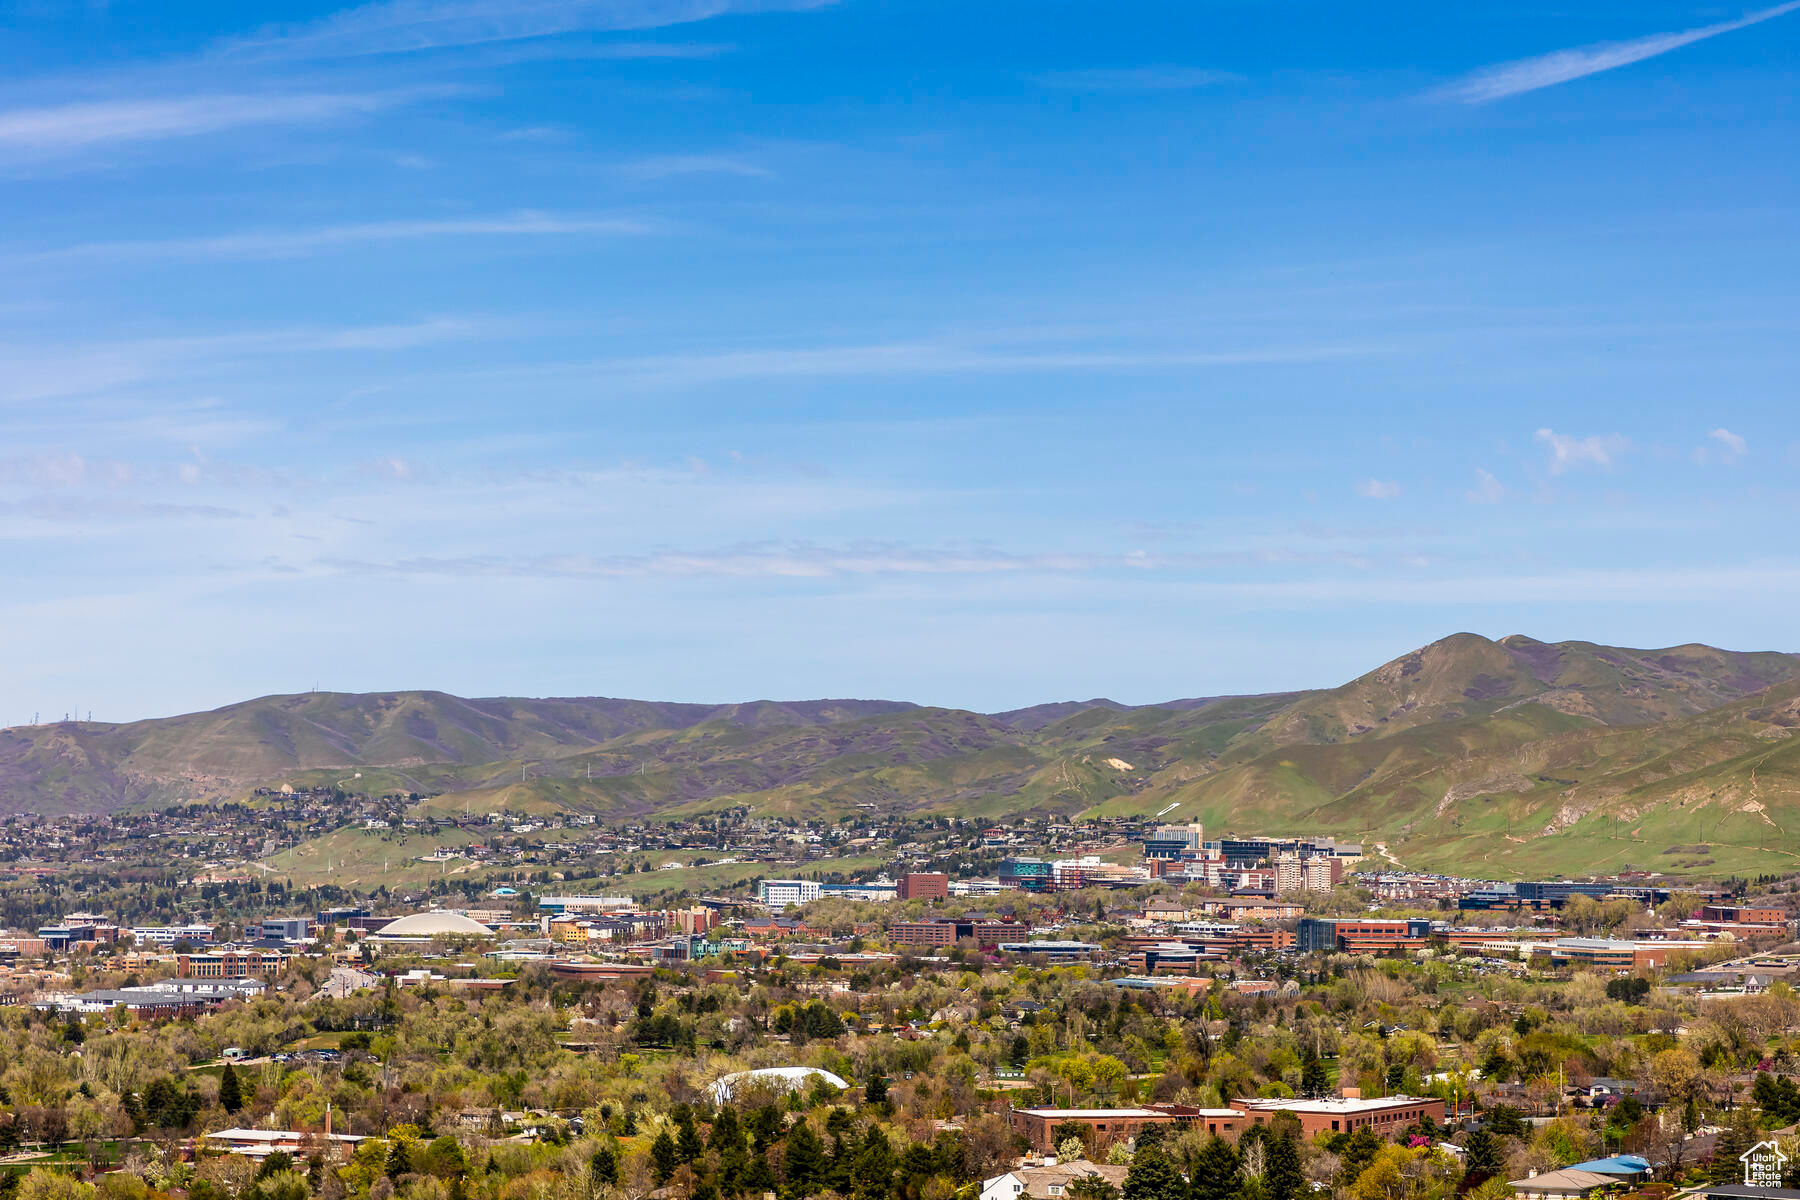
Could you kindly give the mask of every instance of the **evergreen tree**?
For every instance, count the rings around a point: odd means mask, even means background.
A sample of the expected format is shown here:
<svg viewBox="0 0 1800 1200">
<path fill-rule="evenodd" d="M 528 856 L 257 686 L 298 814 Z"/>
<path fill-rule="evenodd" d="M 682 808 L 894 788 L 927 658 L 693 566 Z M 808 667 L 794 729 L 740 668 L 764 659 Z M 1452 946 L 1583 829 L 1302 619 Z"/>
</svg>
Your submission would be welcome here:
<svg viewBox="0 0 1800 1200">
<path fill-rule="evenodd" d="M 802 1197 L 811 1195 L 823 1181 L 826 1167 L 822 1142 L 806 1121 L 800 1121 L 788 1135 L 783 1149 L 782 1168 L 788 1197 Z"/>
<path fill-rule="evenodd" d="M 1301 1091 L 1304 1096 L 1315 1098 L 1324 1096 L 1329 1089 L 1328 1075 L 1323 1061 L 1316 1055 L 1309 1055 L 1302 1067 Z"/>
<path fill-rule="evenodd" d="M 827 1155 L 827 1169 L 824 1181 L 833 1190 L 847 1193 L 852 1190 L 852 1165 L 860 1143 L 856 1137 L 854 1121 L 847 1109 L 835 1106 L 827 1115 L 826 1132 L 832 1140 Z"/>
<path fill-rule="evenodd" d="M 777 1184 L 774 1173 L 766 1156 L 760 1153 L 751 1154 L 747 1165 L 740 1178 L 741 1191 L 760 1197 L 763 1193 L 777 1191 Z"/>
<path fill-rule="evenodd" d="M 1265 1165 L 1263 1178 L 1270 1200 L 1294 1200 L 1306 1187 L 1298 1149 L 1291 1132 L 1265 1138 Z"/>
<path fill-rule="evenodd" d="M 759 1155 L 764 1154 L 780 1137 L 785 1123 L 781 1113 L 773 1104 L 765 1104 L 754 1110 L 748 1122 L 752 1138 L 753 1149 Z"/>
<path fill-rule="evenodd" d="M 1135 1154 L 1122 1189 L 1122 1200 L 1187 1200 L 1189 1194 L 1187 1184 L 1175 1166 L 1158 1147 L 1153 1146 Z"/>
<path fill-rule="evenodd" d="M 609 1145 L 602 1145 L 594 1153 L 590 1161 L 590 1172 L 594 1182 L 608 1187 L 618 1184 L 618 1161 L 616 1151 Z"/>
<path fill-rule="evenodd" d="M 227 1113 L 235 1114 L 244 1106 L 240 1079 L 233 1065 L 227 1062 L 221 1074 L 218 1092 L 218 1100 L 221 1106 Z"/>
<path fill-rule="evenodd" d="M 258 1181 L 267 1179 L 274 1175 L 294 1170 L 294 1162 L 292 1156 L 286 1152 L 277 1150 L 269 1154 L 258 1167 L 254 1177 Z"/>
<path fill-rule="evenodd" d="M 680 1161 L 675 1141 L 665 1127 L 658 1135 L 652 1144 L 650 1153 L 653 1178 L 658 1187 L 665 1185 L 673 1174 Z"/>
<path fill-rule="evenodd" d="M 406 1142 L 396 1137 L 391 1143 L 384 1170 L 391 1180 L 396 1180 L 413 1170 Z"/>
<path fill-rule="evenodd" d="M 888 1200 L 892 1192 L 893 1180 L 898 1164 L 898 1159 L 887 1137 L 878 1126 L 871 1123 L 855 1156 L 852 1172 L 855 1194 L 862 1200 Z"/>
<path fill-rule="evenodd" d="M 1518 1109 L 1505 1105 L 1498 1105 L 1489 1110 L 1487 1126 L 1496 1135 L 1504 1136 L 1525 1137 L 1529 1131 Z"/>
<path fill-rule="evenodd" d="M 1739 1109 L 1718 1136 L 1709 1169 L 1709 1179 L 1716 1184 L 1741 1183 L 1744 1168 L 1740 1158 L 1762 1139 L 1761 1129 L 1750 1109 Z"/>
<path fill-rule="evenodd" d="M 1505 1154 L 1501 1139 L 1484 1127 L 1470 1135 L 1466 1148 L 1466 1168 L 1465 1179 L 1473 1186 L 1500 1174 L 1505 1168 Z"/>
<path fill-rule="evenodd" d="M 743 1133 L 736 1109 L 726 1106 L 719 1111 L 709 1131 L 707 1149 L 720 1153 L 729 1148 L 741 1149 L 743 1144 Z"/>
<path fill-rule="evenodd" d="M 1191 1188 L 1192 1200 L 1230 1200 L 1237 1195 L 1242 1183 L 1241 1160 L 1237 1150 L 1222 1138 L 1213 1136 L 1206 1142 L 1193 1162 Z"/>
<path fill-rule="evenodd" d="M 677 1108 L 675 1114 L 677 1129 L 676 1147 L 679 1163 L 690 1163 L 699 1158 L 704 1149 L 695 1125 L 691 1110 L 684 1105 Z"/>
</svg>

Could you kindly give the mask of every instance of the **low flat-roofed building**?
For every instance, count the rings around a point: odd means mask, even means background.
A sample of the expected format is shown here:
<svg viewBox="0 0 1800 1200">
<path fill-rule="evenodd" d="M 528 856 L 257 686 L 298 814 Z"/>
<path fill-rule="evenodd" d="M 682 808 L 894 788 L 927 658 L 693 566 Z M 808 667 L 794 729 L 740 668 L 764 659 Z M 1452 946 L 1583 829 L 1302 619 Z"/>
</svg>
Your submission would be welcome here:
<svg viewBox="0 0 1800 1200">
<path fill-rule="evenodd" d="M 1784 925 L 1789 919 L 1787 911 L 1779 906 L 1757 905 L 1732 905 L 1710 904 L 1702 907 L 1698 915 L 1698 920 L 1705 922 L 1753 925 Z"/>
<path fill-rule="evenodd" d="M 1058 1126 L 1073 1123 L 1086 1127 L 1091 1150 L 1101 1151 L 1113 1144 L 1134 1138 L 1143 1129 L 1152 1125 L 1174 1125 L 1178 1121 L 1174 1114 L 1156 1109 L 1139 1107 L 1110 1109 L 1077 1109 L 1033 1108 L 1012 1110 L 1010 1120 L 1014 1130 L 1026 1138 L 1033 1148 L 1042 1153 L 1053 1153 L 1055 1149 L 1054 1132 Z"/>
<path fill-rule="evenodd" d="M 1400 1096 L 1379 1098 L 1337 1097 L 1314 1099 L 1270 1099 L 1248 1098 L 1232 1100 L 1231 1107 L 1242 1112 L 1250 1124 L 1267 1124 L 1277 1113 L 1291 1113 L 1300 1120 L 1303 1136 L 1310 1139 L 1320 1133 L 1353 1132 L 1367 1128 L 1384 1137 L 1390 1137 L 1428 1117 L 1434 1122 L 1441 1123 L 1446 1115 L 1443 1099 Z"/>
<path fill-rule="evenodd" d="M 540 911 L 553 915 L 579 912 L 594 913 L 632 910 L 637 907 L 636 901 L 629 896 L 575 895 L 541 896 L 538 903 Z"/>
<path fill-rule="evenodd" d="M 201 1140 L 209 1149 L 261 1160 L 280 1151 L 298 1159 L 303 1158 L 314 1149 L 331 1148 L 346 1157 L 356 1144 L 366 1140 L 364 1136 L 287 1130 L 271 1130 L 232 1128 L 202 1135 Z"/>
<path fill-rule="evenodd" d="M 171 979 L 148 985 L 116 989 L 101 989 L 80 993 L 53 993 L 33 1005 L 39 1010 L 70 1014 L 104 1013 L 122 1008 L 145 1019 L 157 1020 L 188 1016 L 213 1009 L 229 1001 L 255 999 L 264 993 L 266 986 L 261 979 L 221 979 L 211 980 Z"/>
<path fill-rule="evenodd" d="M 997 949 L 1002 953 L 1017 956 L 1039 956 L 1054 962 L 1086 961 L 1102 949 L 1098 944 L 1075 941 L 1046 940 L 999 943 Z"/>
<path fill-rule="evenodd" d="M 1612 1175 L 1570 1168 L 1564 1168 L 1509 1181 L 1509 1186 L 1520 1196 L 1543 1200 L 1577 1200 L 1598 1191 L 1622 1183 L 1621 1179 Z"/>
<path fill-rule="evenodd" d="M 201 924 L 189 924 L 178 926 L 149 926 L 135 927 L 130 930 L 136 944 L 141 946 L 154 945 L 170 946 L 184 941 L 194 945 L 210 944 L 215 936 L 212 926 Z"/>
<path fill-rule="evenodd" d="M 549 966 L 550 973 L 558 978 L 574 980 L 610 980 L 644 978 L 654 974 L 655 967 L 649 964 L 614 962 L 588 962 L 552 961 Z"/>
<path fill-rule="evenodd" d="M 1196 974 L 1200 963 L 1218 961 L 1224 956 L 1216 950 L 1198 947 L 1188 942 L 1170 941 L 1139 947 L 1125 956 L 1124 965 L 1129 969 L 1145 975 L 1169 974 L 1188 975 Z"/>
<path fill-rule="evenodd" d="M 1553 962 L 1592 966 L 1619 971 L 1664 967 L 1672 955 L 1709 949 L 1707 943 L 1693 940 L 1633 941 L 1593 938 L 1563 938 L 1533 948 L 1539 953 L 1547 953 Z"/>
</svg>

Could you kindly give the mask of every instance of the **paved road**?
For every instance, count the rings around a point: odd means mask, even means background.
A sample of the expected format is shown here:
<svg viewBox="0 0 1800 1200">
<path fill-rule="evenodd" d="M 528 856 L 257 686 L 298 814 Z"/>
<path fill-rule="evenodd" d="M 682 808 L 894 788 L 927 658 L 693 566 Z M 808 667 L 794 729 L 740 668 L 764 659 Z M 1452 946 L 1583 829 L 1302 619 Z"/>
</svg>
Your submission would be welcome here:
<svg viewBox="0 0 1800 1200">
<path fill-rule="evenodd" d="M 336 998 L 345 998 L 355 991 L 375 988 L 381 985 L 382 977 L 376 974 L 347 966 L 340 965 L 333 968 L 328 979 L 321 989 L 320 995 Z"/>
</svg>

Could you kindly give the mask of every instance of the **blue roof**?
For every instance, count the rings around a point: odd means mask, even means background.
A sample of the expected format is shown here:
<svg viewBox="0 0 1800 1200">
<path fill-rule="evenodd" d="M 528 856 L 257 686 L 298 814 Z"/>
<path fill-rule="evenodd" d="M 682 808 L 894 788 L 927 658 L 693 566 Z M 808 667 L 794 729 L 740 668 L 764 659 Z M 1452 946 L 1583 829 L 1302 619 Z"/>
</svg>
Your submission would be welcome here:
<svg viewBox="0 0 1800 1200">
<path fill-rule="evenodd" d="M 1613 1157 L 1573 1164 L 1568 1170 L 1580 1170 L 1604 1174 L 1636 1174 L 1646 1172 L 1650 1169 L 1650 1163 L 1643 1157 L 1632 1155 L 1621 1155 Z"/>
</svg>

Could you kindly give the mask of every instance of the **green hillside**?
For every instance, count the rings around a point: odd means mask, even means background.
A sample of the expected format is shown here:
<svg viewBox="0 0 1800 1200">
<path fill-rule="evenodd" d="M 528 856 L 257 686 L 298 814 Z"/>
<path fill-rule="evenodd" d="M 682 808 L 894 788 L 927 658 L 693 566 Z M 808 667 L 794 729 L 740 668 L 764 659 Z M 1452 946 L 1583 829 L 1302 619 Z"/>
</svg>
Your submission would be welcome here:
<svg viewBox="0 0 1800 1200">
<path fill-rule="evenodd" d="M 1686 646 L 1650 651 L 1458 633 L 1327 691 L 1186 700 L 1136 708 L 1107 700 L 1053 703 L 994 715 L 873 700 L 703 706 L 595 698 L 469 700 L 434 692 L 273 696 L 211 712 L 123 725 L 67 724 L 0 730 L 0 811 L 100 810 L 181 799 L 223 801 L 280 783 L 421 794 L 420 812 L 584 812 L 618 823 L 745 806 L 762 813 L 827 820 L 857 811 L 942 813 L 996 820 L 1027 813 L 1081 816 L 1169 813 L 1169 819 L 1203 819 L 1213 831 L 1326 833 L 1380 844 L 1407 866 L 1503 876 L 1640 868 L 1700 874 L 1782 869 L 1800 860 L 1800 657 Z"/>
</svg>

